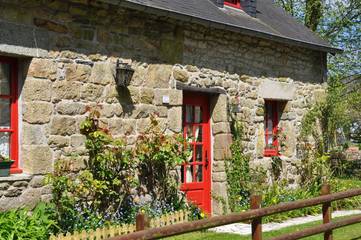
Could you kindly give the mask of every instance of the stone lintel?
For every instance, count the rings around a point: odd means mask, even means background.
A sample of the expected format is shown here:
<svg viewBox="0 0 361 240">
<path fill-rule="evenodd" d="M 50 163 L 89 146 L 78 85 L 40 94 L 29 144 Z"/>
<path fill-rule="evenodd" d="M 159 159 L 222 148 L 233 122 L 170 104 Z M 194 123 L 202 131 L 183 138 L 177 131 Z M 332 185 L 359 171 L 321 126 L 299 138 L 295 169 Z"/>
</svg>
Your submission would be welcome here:
<svg viewBox="0 0 361 240">
<path fill-rule="evenodd" d="M 0 55 L 6 55 L 30 57 L 48 57 L 49 41 L 49 36 L 48 32 L 40 29 L 20 24 L 13 23 L 2 21 L 0 21 Z"/>
<path fill-rule="evenodd" d="M 186 84 L 182 83 L 178 81 L 176 83 L 176 89 L 186 91 L 197 92 L 201 92 L 211 94 L 226 94 L 226 91 L 223 89 L 219 87 L 204 88 L 192 86 L 190 86 Z"/>
<path fill-rule="evenodd" d="M 284 100 L 289 101 L 293 99 L 295 95 L 296 87 L 293 83 L 287 83 L 279 82 L 268 80 L 264 80 L 261 84 L 259 88 L 259 92 L 258 93 L 259 97 L 266 99 L 275 100 Z"/>
</svg>

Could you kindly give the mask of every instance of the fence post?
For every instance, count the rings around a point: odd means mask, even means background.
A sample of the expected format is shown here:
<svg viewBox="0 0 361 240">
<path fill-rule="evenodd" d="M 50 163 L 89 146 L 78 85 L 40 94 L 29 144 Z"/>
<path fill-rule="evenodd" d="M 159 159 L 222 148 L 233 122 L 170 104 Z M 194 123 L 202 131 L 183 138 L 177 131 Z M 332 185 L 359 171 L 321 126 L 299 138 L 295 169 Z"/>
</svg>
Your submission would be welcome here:
<svg viewBox="0 0 361 240">
<path fill-rule="evenodd" d="M 327 202 L 322 205 L 323 224 L 326 224 L 331 222 L 331 221 L 332 215 L 331 217 L 332 211 L 331 206 L 331 202 Z M 321 188 L 321 195 L 327 195 L 331 193 L 331 186 L 328 184 L 323 184 Z M 333 236 L 332 231 L 326 231 L 324 234 L 324 240 L 332 240 L 333 238 Z"/>
<path fill-rule="evenodd" d="M 144 230 L 148 228 L 149 228 L 149 222 L 150 224 L 148 216 L 143 213 L 139 213 L 138 215 L 137 213 L 136 220 L 136 231 L 139 231 Z"/>
<path fill-rule="evenodd" d="M 262 217 L 258 218 L 254 218 L 252 221 L 252 240 L 262 240 Z M 251 209 L 259 209 L 261 206 L 262 196 L 256 195 L 251 195 Z"/>
</svg>

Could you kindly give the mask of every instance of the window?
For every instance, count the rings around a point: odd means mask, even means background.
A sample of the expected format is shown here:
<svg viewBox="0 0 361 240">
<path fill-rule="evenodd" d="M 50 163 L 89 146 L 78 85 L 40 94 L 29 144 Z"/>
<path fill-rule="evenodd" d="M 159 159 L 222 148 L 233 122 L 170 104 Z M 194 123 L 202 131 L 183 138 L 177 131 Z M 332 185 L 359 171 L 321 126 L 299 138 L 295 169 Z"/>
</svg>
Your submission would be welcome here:
<svg viewBox="0 0 361 240">
<path fill-rule="evenodd" d="M 266 146 L 264 151 L 264 155 L 267 156 L 276 156 L 278 155 L 278 151 L 279 145 L 277 137 L 279 118 L 279 103 L 276 101 L 265 101 L 265 125 L 264 123 L 265 129 L 265 142 Z"/>
<path fill-rule="evenodd" d="M 224 3 L 225 5 L 230 6 L 235 8 L 239 8 L 240 9 L 241 7 L 240 0 L 225 0 Z"/>
<path fill-rule="evenodd" d="M 19 169 L 18 154 L 18 109 L 17 104 L 18 100 L 17 81 L 17 63 L 16 59 L 4 57 L 0 57 L 0 154 L 10 158 L 16 162 L 11 166 L 11 173 L 19 173 L 23 172 Z"/>
</svg>

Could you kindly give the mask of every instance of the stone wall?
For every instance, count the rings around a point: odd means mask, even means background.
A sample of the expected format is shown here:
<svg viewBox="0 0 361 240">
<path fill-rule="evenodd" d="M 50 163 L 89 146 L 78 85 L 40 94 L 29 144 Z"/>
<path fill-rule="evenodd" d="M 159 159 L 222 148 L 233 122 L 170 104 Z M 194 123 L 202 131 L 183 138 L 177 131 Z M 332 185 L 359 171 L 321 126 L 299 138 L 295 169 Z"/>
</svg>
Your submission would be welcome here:
<svg viewBox="0 0 361 240">
<path fill-rule="evenodd" d="M 285 106 L 281 124 L 289 136 L 284 153 L 285 158 L 289 161 L 296 159 L 295 142 L 299 131 L 300 121 L 313 97 L 315 91 L 322 91 L 321 82 L 324 76 L 323 53 L 290 46 L 228 32 L 211 29 L 199 25 L 177 22 L 166 18 L 124 9 L 93 1 L 63 1 L 57 0 L 46 3 L 31 1 L 22 2 L 1 0 L 0 5 L 0 20 L 16 30 L 20 27 L 43 33 L 41 39 L 37 39 L 38 35 L 24 36 L 43 43 L 41 57 L 24 59 L 22 85 L 20 90 L 22 119 L 20 137 L 21 141 L 20 163 L 26 175 L 43 174 L 52 170 L 55 162 L 61 158 L 72 158 L 79 167 L 85 157 L 84 138 L 79 132 L 79 124 L 86 116 L 88 108 L 98 108 L 101 112 L 101 122 L 108 125 L 111 133 L 117 136 L 127 136 L 131 144 L 139 133 L 143 133 L 149 123 L 149 114 L 156 114 L 161 125 L 169 132 L 180 132 L 182 127 L 182 91 L 174 88 L 176 81 L 203 88 L 217 87 L 225 90 L 227 94 L 211 97 L 212 113 L 213 155 L 212 193 L 226 198 L 226 175 L 224 169 L 224 160 L 229 154 L 229 147 L 231 136 L 229 123 L 231 113 L 244 123 L 247 130 L 245 140 L 248 151 L 253 156 L 254 162 L 264 163 L 263 153 L 264 143 L 263 130 L 264 100 L 259 93 L 260 85 L 266 80 L 291 84 L 297 89 L 294 98 Z M 118 59 L 123 62 L 131 64 L 135 71 L 131 84 L 127 89 L 117 88 L 115 84 L 115 64 Z M 214 200 L 214 214 L 221 214 L 221 206 Z M 163 104 L 161 98 L 165 95 L 170 96 L 170 104 Z M 6 194 L 0 199 L 4 202 L 10 200 Z M 29 189 L 22 186 L 23 194 Z"/>
<path fill-rule="evenodd" d="M 31 208 L 35 206 L 39 200 L 44 201 L 48 201 L 51 197 L 51 190 L 48 186 L 44 186 L 44 177 L 40 175 L 31 176 L 24 174 L 19 174 L 9 177 L 0 177 L 0 211 L 4 211 L 12 208 L 21 207 L 27 207 Z"/>
</svg>

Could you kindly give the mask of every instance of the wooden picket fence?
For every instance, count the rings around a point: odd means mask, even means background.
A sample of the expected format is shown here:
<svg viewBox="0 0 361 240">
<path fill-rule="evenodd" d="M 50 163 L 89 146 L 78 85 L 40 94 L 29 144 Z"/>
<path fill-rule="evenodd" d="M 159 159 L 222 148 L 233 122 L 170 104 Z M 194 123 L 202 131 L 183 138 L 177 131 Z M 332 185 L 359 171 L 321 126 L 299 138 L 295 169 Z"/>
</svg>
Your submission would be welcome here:
<svg viewBox="0 0 361 240">
<path fill-rule="evenodd" d="M 106 239 L 112 237 L 124 235 L 135 232 L 137 229 L 136 224 L 122 224 L 124 225 L 108 226 L 110 227 L 99 228 L 95 230 L 76 232 L 72 234 L 68 233 L 65 235 L 61 234 L 56 236 L 51 236 L 49 240 L 99 240 Z M 189 211 L 180 210 L 171 214 L 167 214 L 160 217 L 154 218 L 149 221 L 150 228 L 162 227 L 172 225 L 177 223 L 181 223 L 188 222 L 188 217 Z"/>
</svg>

